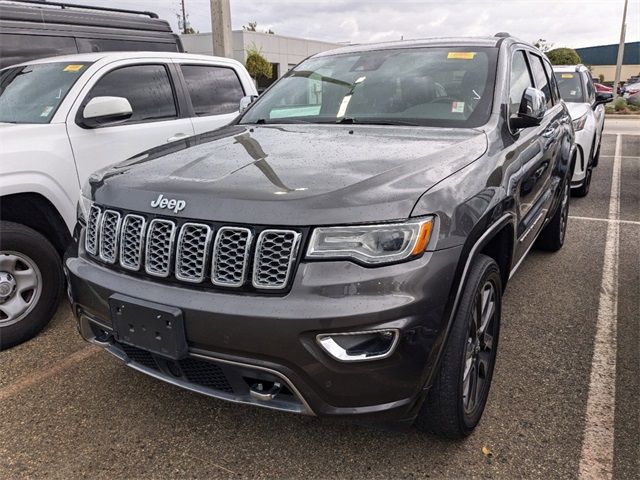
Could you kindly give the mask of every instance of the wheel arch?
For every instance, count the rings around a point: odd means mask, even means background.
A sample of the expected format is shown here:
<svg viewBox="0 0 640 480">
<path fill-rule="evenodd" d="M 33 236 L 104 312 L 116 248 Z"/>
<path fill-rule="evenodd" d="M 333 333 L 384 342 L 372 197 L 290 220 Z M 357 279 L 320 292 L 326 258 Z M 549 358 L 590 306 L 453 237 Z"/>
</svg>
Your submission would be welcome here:
<svg viewBox="0 0 640 480">
<path fill-rule="evenodd" d="M 71 236 L 63 218 L 53 204 L 41 194 L 30 192 L 11 194 L 0 197 L 0 219 L 24 225 L 35 230 L 44 236 L 51 242 L 58 253 L 62 256 L 71 240 Z"/>
<path fill-rule="evenodd" d="M 502 286 L 503 292 L 509 279 L 513 257 L 513 248 L 515 244 L 515 213 L 506 211 L 500 216 L 491 222 L 492 215 L 487 218 L 483 233 L 478 236 L 471 237 L 462 251 L 468 254 L 462 254 L 458 263 L 450 297 L 448 302 L 449 306 L 446 310 L 443 319 L 443 326 L 437 340 L 434 343 L 425 378 L 425 390 L 431 387 L 439 367 L 443 351 L 449 336 L 469 274 L 473 260 L 479 255 L 483 254 L 492 257 L 497 262 L 501 272 Z M 500 251 L 507 245 L 508 250 L 507 255 Z M 480 221 L 477 226 L 484 225 Z"/>
</svg>

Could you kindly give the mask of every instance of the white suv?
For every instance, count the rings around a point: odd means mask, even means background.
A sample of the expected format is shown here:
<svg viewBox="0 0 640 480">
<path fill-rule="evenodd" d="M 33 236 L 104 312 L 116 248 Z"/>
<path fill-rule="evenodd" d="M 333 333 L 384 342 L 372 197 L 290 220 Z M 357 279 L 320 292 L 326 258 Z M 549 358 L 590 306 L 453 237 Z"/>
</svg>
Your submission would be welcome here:
<svg viewBox="0 0 640 480">
<path fill-rule="evenodd" d="M 254 83 L 240 62 L 224 58 L 176 53 L 109 52 L 53 57 L 0 69 L 0 350 L 31 337 L 45 326 L 55 311 L 64 282 L 60 259 L 73 233 L 80 188 L 92 172 L 128 158 L 150 148 L 172 142 L 179 148 L 197 140 L 188 138 L 224 126 L 237 116 L 241 98 L 257 96 Z"/>
<path fill-rule="evenodd" d="M 562 98 L 567 105 L 572 121 L 575 132 L 575 139 L 577 147 L 577 156 L 571 184 L 573 196 L 586 196 L 589 190 L 592 174 L 592 170 L 598 163 L 601 139 L 605 118 L 604 104 L 612 100 L 612 93 L 597 93 L 593 84 L 591 72 L 583 65 L 575 65 L 571 66 L 557 66 L 553 67 Z"/>
</svg>

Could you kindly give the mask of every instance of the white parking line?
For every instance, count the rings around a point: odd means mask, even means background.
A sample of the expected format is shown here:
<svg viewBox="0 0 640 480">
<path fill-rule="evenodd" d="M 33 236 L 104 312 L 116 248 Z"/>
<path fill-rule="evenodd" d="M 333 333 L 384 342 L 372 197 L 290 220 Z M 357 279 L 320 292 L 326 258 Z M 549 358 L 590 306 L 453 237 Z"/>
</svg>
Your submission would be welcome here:
<svg viewBox="0 0 640 480">
<path fill-rule="evenodd" d="M 621 159 L 640 159 L 640 156 L 620 156 Z M 614 155 L 600 155 L 600 158 L 613 158 L 616 156 Z"/>
<path fill-rule="evenodd" d="M 579 471 L 579 479 L 611 479 L 613 474 L 614 445 L 615 393 L 617 338 L 617 319 L 619 240 L 620 223 L 619 218 L 620 208 L 619 193 L 621 169 L 620 151 L 621 147 L 621 135 L 617 134 L 609 207 L 609 219 L 615 220 L 607 223 L 607 229 L 598 313 L 591 368 L 589 389 Z"/>
<path fill-rule="evenodd" d="M 600 218 L 596 217 L 592 217 L 574 216 L 570 215 L 569 218 L 573 220 L 586 221 L 609 222 L 620 223 L 618 224 L 633 225 L 640 226 L 640 221 L 625 220 L 619 219 Z"/>
</svg>

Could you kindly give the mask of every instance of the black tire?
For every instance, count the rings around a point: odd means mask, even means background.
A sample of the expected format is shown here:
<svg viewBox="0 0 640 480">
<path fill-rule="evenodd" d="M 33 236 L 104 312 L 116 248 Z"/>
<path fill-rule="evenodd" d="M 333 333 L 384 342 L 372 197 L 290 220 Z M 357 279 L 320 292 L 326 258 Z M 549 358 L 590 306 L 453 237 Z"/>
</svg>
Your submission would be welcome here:
<svg viewBox="0 0 640 480">
<path fill-rule="evenodd" d="M 589 192 L 592 175 L 592 165 L 589 165 L 587 168 L 584 180 L 580 187 L 571 190 L 571 195 L 575 197 L 583 197 L 587 196 Z"/>
<path fill-rule="evenodd" d="M 13 286 L 13 294 L 0 299 L 0 351 L 23 342 L 33 337 L 46 326 L 56 311 L 63 290 L 64 280 L 60 256 L 50 242 L 42 235 L 36 231 L 23 225 L 11 222 L 1 221 L 0 226 L 0 267 L 5 283 L 4 288 Z M 7 303 L 17 295 L 20 295 L 27 308 L 23 313 L 11 317 L 6 313 L 11 311 Z M 27 273 L 31 279 L 35 278 L 36 287 L 31 290 L 27 289 L 19 293 L 21 277 L 18 272 Z M 11 269 L 15 270 L 15 275 L 11 275 Z M 28 273 L 33 271 L 33 275 Z"/>
<path fill-rule="evenodd" d="M 459 439 L 468 436 L 480 421 L 489 393 L 499 339 L 502 291 L 501 278 L 499 267 L 493 259 L 484 255 L 479 255 L 473 262 L 461 298 L 442 356 L 438 374 L 415 421 L 415 428 L 448 438 Z M 494 302 L 493 314 L 485 324 L 484 333 L 478 331 L 475 312 L 477 312 L 478 301 L 482 301 L 484 291 L 487 285 L 491 285 Z M 472 383 L 465 382 L 465 378 L 471 379 L 473 371 L 478 373 L 473 405 L 468 404 L 469 395 L 472 391 Z M 468 377 L 464 376 L 468 370 Z"/>
<path fill-rule="evenodd" d="M 602 134 L 599 141 L 599 142 L 594 153 L 592 163 L 592 167 L 594 168 L 598 166 L 599 159 L 601 147 Z"/>
<path fill-rule="evenodd" d="M 536 242 L 536 247 L 541 250 L 552 252 L 560 250 L 563 246 L 567 228 L 568 221 L 569 201 L 569 180 L 567 179 L 563 187 L 563 193 L 556 211 L 551 219 L 541 232 Z"/>
</svg>

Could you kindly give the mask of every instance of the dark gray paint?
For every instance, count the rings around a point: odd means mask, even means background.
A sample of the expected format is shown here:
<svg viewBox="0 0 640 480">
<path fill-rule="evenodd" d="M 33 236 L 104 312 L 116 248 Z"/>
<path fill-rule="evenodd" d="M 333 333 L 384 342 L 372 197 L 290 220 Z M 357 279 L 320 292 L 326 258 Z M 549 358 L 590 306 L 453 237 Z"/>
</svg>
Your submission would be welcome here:
<svg viewBox="0 0 640 480">
<path fill-rule="evenodd" d="M 288 296 L 274 297 L 203 291 L 136 280 L 96 265 L 81 252 L 71 251 L 66 261 L 74 303 L 102 319 L 106 314 L 106 299 L 111 293 L 126 290 L 128 294 L 184 308 L 188 341 L 192 350 L 270 367 L 288 376 L 318 414 L 361 414 L 377 412 L 388 417 L 412 419 L 433 379 L 468 264 L 500 232 L 508 232 L 508 272 L 518 263 L 559 203 L 560 187 L 568 180 L 574 151 L 573 132 L 566 107 L 561 102 L 547 112 L 541 125 L 513 132 L 509 127 L 507 106 L 511 55 L 516 49 L 535 50 L 513 38 L 477 40 L 443 40 L 396 43 L 372 47 L 348 47 L 341 51 L 421 45 L 495 45 L 500 49 L 492 117 L 483 128 L 470 130 L 344 125 L 231 126 L 148 152 L 94 177 L 86 190 L 100 204 L 148 212 L 150 203 L 159 194 L 188 201 L 180 217 L 249 224 L 307 226 L 387 221 L 436 214 L 436 228 L 427 254 L 410 262 L 368 269 L 350 262 L 300 262 Z M 315 333 L 395 326 L 403 331 L 398 352 L 386 359 L 358 364 L 340 364 L 328 358 L 311 339 Z"/>
</svg>

